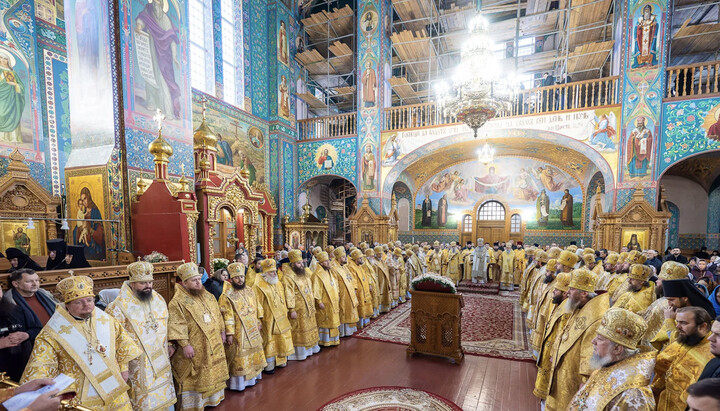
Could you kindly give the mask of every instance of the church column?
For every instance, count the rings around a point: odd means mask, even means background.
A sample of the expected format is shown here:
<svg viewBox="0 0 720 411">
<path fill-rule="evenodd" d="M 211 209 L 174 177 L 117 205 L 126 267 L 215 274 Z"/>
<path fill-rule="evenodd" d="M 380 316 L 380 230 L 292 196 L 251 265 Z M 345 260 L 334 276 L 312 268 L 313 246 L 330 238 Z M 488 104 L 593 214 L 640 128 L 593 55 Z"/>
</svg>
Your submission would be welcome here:
<svg viewBox="0 0 720 411">
<path fill-rule="evenodd" d="M 661 109 L 667 63 L 668 27 L 671 23 L 671 11 L 667 0 L 658 0 L 646 1 L 633 0 L 615 4 L 624 6 L 624 57 L 622 75 L 622 93 L 621 147 L 619 151 L 619 165 L 616 188 L 614 195 L 614 209 L 618 210 L 628 203 L 637 187 L 642 187 L 645 192 L 645 199 L 654 207 L 657 200 L 657 177 L 658 147 L 661 118 Z"/>
<path fill-rule="evenodd" d="M 358 206 L 363 198 L 368 198 L 370 207 L 380 215 L 383 203 L 380 173 L 380 164 L 382 156 L 381 135 L 384 124 L 384 108 L 391 104 L 390 88 L 385 87 L 387 77 L 391 76 L 391 45 L 389 35 L 392 18 L 392 6 L 389 0 L 360 0 L 357 9 L 357 67 L 358 113 L 357 117 L 359 161 L 359 183 Z M 389 202 L 389 197 L 383 200 Z"/>
</svg>

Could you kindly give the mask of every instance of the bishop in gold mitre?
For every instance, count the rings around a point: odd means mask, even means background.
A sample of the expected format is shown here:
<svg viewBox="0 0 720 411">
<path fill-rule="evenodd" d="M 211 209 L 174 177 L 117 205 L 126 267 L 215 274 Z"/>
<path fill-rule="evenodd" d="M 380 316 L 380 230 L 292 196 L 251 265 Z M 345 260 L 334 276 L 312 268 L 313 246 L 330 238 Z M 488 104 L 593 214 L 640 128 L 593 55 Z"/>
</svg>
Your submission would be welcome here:
<svg viewBox="0 0 720 411">
<path fill-rule="evenodd" d="M 347 256 L 343 247 L 339 247 L 333 250 L 334 258 L 330 265 L 330 272 L 338 284 L 340 311 L 340 321 L 339 334 L 341 338 L 350 336 L 357 331 L 357 324 L 359 320 L 358 313 L 358 307 L 359 303 L 356 291 L 358 286 L 353 276 L 347 268 Z"/>
<path fill-rule="evenodd" d="M 652 350 L 640 351 L 638 344 L 645 332 L 646 326 L 642 317 L 625 309 L 613 307 L 604 314 L 593 341 L 594 349 L 590 364 L 594 370 L 589 379 L 573 398 L 567 410 L 599 411 L 606 410 L 655 411 L 655 402 L 650 385 L 654 367 L 656 352 Z"/>
<path fill-rule="evenodd" d="M 312 272 L 306 268 L 300 250 L 291 250 L 288 254 L 290 270 L 285 270 L 283 281 L 287 298 L 287 303 L 289 314 L 289 319 L 292 329 L 292 338 L 295 352 L 287 358 L 291 360 L 304 360 L 308 357 L 320 351 L 318 329 L 315 315 L 316 311 L 312 280 Z"/>
<path fill-rule="evenodd" d="M 276 366 L 284 368 L 287 364 L 287 357 L 293 354 L 294 350 L 291 331 L 291 325 L 288 318 L 288 309 L 286 291 L 278 277 L 277 264 L 274 259 L 264 259 L 262 263 L 262 274 L 256 280 L 254 287 L 255 294 L 258 302 L 258 316 L 262 324 L 261 332 L 267 365 L 264 370 L 269 373 L 273 373 Z"/>
<path fill-rule="evenodd" d="M 369 258 L 371 263 L 376 268 L 377 275 L 379 306 L 379 312 L 384 313 L 389 312 L 392 306 L 392 298 L 391 275 L 388 267 L 385 261 L 385 255 L 381 246 L 374 247 L 374 258 Z"/>
<path fill-rule="evenodd" d="M 313 286 L 313 294 L 316 306 L 316 320 L 318 328 L 319 338 L 319 345 L 326 347 L 339 345 L 340 307 L 338 282 L 330 272 L 330 262 L 328 253 L 323 251 L 316 254 L 317 264 L 312 278 Z"/>
<path fill-rule="evenodd" d="M 363 252 L 358 249 L 354 249 L 351 253 L 346 266 L 351 274 L 357 287 L 356 292 L 358 300 L 358 327 L 361 328 L 368 324 L 373 314 L 372 299 L 372 295 L 370 289 L 371 284 L 368 277 L 369 273 L 363 268 L 364 258 Z"/>
<path fill-rule="evenodd" d="M 628 289 L 625 293 L 621 294 L 617 301 L 613 305 L 613 307 L 624 308 L 638 314 L 648 308 L 655 299 L 655 285 L 648 280 L 652 274 L 651 267 L 643 264 L 632 264 L 628 276 Z"/>
<path fill-rule="evenodd" d="M 676 329 L 675 318 L 665 318 L 665 312 L 670 306 L 667 298 L 664 294 L 663 285 L 663 281 L 686 279 L 688 278 L 689 269 L 687 265 L 673 261 L 667 261 L 662 264 L 655 288 L 655 292 L 657 299 L 646 309 L 640 314 L 644 319 L 647 325 L 647 329 L 642 340 L 642 345 L 649 346 L 653 346 L 659 350 L 669 343 L 671 336 Z"/>
<path fill-rule="evenodd" d="M 106 312 L 117 319 L 142 351 L 142 355 L 129 363 L 129 381 L 131 388 L 129 394 L 133 409 L 151 411 L 171 407 L 176 401 L 168 350 L 167 329 L 169 315 L 167 305 L 162 296 L 153 290 L 153 264 L 143 261 L 131 263 L 127 268 L 129 279 L 123 283 L 117 298 L 107 306 Z"/>
<path fill-rule="evenodd" d="M 214 296 L 205 289 L 201 281 L 201 276 L 195 263 L 189 262 L 179 266 L 176 273 L 179 278 L 175 285 L 175 293 L 168 306 L 169 312 L 168 340 L 175 343 L 178 347 L 171 358 L 171 361 L 178 399 L 177 410 L 202 410 L 207 406 L 217 406 L 224 398 L 224 390 L 229 376 L 223 343 L 225 339 L 224 323 L 218 304 Z"/>
<path fill-rule="evenodd" d="M 363 266 L 367 274 L 370 285 L 370 289 L 371 295 L 373 312 L 371 318 L 377 318 L 379 315 L 379 303 L 380 299 L 379 292 L 377 268 L 371 263 L 371 259 L 374 259 L 375 253 L 371 247 L 364 250 L 365 259 L 364 259 Z"/>
<path fill-rule="evenodd" d="M 267 364 L 265 358 L 260 330 L 260 323 L 257 317 L 257 300 L 254 290 L 246 284 L 245 265 L 236 262 L 228 265 L 227 269 L 230 279 L 224 284 L 224 288 L 218 302 L 225 326 L 226 342 L 225 350 L 230 378 L 228 382 L 228 388 L 237 391 L 242 391 L 247 387 L 255 385 L 261 378 L 262 371 Z"/>
<path fill-rule="evenodd" d="M 38 335 L 30 358 L 21 380 L 21 384 L 32 380 L 44 378 L 54 378 L 61 374 L 65 374 L 75 380 L 66 392 L 75 392 L 83 406 L 99 411 L 110 410 L 132 410 L 128 392 L 128 363 L 141 355 L 141 351 L 120 323 L 108 314 L 94 306 L 93 280 L 86 276 L 71 276 L 60 281 L 56 287 L 63 303 L 56 306 L 56 311 Z"/>
</svg>

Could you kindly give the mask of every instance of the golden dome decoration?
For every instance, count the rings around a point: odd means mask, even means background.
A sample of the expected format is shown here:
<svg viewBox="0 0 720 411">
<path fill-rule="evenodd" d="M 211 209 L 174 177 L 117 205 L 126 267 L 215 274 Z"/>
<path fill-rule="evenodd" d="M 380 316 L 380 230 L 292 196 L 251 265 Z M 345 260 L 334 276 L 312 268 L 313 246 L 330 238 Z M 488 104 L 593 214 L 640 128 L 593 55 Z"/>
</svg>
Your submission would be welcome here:
<svg viewBox="0 0 720 411">
<path fill-rule="evenodd" d="M 160 109 L 156 109 L 156 114 L 153 118 L 158 125 L 158 137 L 150 143 L 148 147 L 149 152 L 154 156 L 154 161 L 156 162 L 167 163 L 173 154 L 173 148 L 162 136 L 162 123 L 165 118 Z"/>
<path fill-rule="evenodd" d="M 202 119 L 201 123 L 197 129 L 195 130 L 193 135 L 194 147 L 195 148 L 209 149 L 216 150 L 216 147 L 218 139 L 214 133 L 209 127 L 206 122 L 206 103 L 207 101 L 204 97 L 202 100 Z"/>
</svg>

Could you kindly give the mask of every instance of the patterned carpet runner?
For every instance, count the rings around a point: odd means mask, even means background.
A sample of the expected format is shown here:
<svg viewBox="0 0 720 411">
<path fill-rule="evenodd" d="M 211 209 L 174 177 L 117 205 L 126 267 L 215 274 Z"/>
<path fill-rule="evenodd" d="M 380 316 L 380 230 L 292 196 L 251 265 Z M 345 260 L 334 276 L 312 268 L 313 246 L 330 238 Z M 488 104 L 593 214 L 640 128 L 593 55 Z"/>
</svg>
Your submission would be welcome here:
<svg viewBox="0 0 720 411">
<path fill-rule="evenodd" d="M 320 411 L 426 411 L 430 410 L 437 411 L 462 411 L 460 407 L 448 400 L 432 393 L 426 391 L 401 387 L 374 387 L 351 392 L 333 400 L 323 407 Z"/>
</svg>

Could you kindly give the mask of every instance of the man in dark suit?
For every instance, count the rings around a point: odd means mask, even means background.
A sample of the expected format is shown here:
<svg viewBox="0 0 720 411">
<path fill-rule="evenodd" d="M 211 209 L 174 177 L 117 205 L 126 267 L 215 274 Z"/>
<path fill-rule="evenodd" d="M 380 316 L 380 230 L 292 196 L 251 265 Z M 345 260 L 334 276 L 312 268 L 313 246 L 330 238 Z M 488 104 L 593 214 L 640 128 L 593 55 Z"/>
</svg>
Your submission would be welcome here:
<svg viewBox="0 0 720 411">
<path fill-rule="evenodd" d="M 680 253 L 680 249 L 678 247 L 674 247 L 671 251 L 671 253 L 667 255 L 664 259 L 664 263 L 666 261 L 674 261 L 678 262 L 682 264 L 687 264 L 688 262 L 687 258 L 686 257 L 681 255 Z"/>
</svg>

